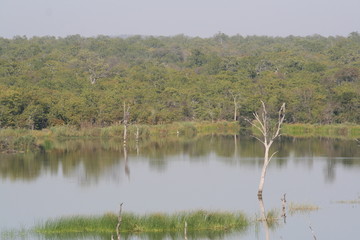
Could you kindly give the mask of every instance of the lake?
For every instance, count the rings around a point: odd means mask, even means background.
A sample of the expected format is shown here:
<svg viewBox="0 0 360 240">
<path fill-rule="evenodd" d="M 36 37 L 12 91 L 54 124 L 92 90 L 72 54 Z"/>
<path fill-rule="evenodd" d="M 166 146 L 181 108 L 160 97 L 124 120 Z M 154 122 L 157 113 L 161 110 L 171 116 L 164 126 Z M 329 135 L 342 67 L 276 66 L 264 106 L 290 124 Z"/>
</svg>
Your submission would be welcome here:
<svg viewBox="0 0 360 240">
<path fill-rule="evenodd" d="M 35 153 L 0 155 L 0 230 L 31 228 L 37 223 L 53 218 L 75 215 L 99 215 L 109 212 L 117 212 L 120 203 L 124 202 L 123 211 L 133 212 L 141 214 L 157 212 L 171 213 L 184 210 L 217 210 L 242 211 L 252 218 L 259 216 L 259 205 L 257 197 L 257 191 L 262 163 L 263 146 L 252 137 L 236 135 L 232 136 L 210 135 L 191 139 L 175 138 L 139 141 L 139 144 L 129 143 L 125 158 L 121 140 L 72 140 L 52 142 L 47 142 L 48 150 Z M 287 203 L 308 204 L 319 206 L 319 210 L 288 215 L 286 224 L 281 221 L 274 227 L 270 229 L 270 239 L 314 239 L 314 235 L 319 239 L 356 239 L 360 234 L 359 218 L 360 214 L 360 147 L 356 141 L 324 138 L 298 138 L 282 137 L 271 146 L 273 151 L 278 151 L 269 166 L 263 194 L 265 210 L 281 209 L 281 197 L 286 193 Z M 251 225 L 245 232 L 220 234 L 216 239 L 265 239 L 265 232 L 260 223 Z M 42 236 L 25 236 L 20 239 L 47 239 Z M 137 239 L 141 236 L 133 236 L 129 239 Z M 145 238 L 158 239 L 150 236 Z"/>
</svg>

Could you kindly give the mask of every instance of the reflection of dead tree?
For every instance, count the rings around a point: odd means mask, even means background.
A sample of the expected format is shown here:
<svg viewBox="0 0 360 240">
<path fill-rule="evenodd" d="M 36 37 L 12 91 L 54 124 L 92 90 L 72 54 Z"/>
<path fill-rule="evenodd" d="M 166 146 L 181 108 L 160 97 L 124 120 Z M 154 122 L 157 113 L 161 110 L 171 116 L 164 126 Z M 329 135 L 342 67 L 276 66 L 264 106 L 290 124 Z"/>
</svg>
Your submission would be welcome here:
<svg viewBox="0 0 360 240">
<path fill-rule="evenodd" d="M 188 240 L 187 235 L 187 223 L 185 220 L 184 229 L 184 239 L 187 240 Z"/>
<path fill-rule="evenodd" d="M 244 119 L 247 121 L 254 127 L 260 131 L 262 138 L 254 137 L 258 140 L 263 144 L 265 149 L 263 166 L 261 174 L 259 186 L 258 191 L 258 198 L 261 199 L 262 195 L 265 178 L 267 167 L 270 162 L 272 158 L 276 153 L 275 151 L 269 158 L 269 150 L 275 139 L 279 136 L 281 127 L 285 117 L 285 103 L 283 103 L 278 113 L 278 121 L 275 127 L 273 129 L 271 126 L 270 118 L 267 113 L 265 105 L 263 101 L 261 101 L 262 105 L 262 112 L 260 117 L 258 113 L 253 113 L 255 118 L 255 122 L 248 120 L 250 119 Z"/>
<path fill-rule="evenodd" d="M 282 212 L 281 216 L 283 219 L 285 224 L 286 222 L 286 192 L 283 196 L 283 198 L 281 198 L 282 204 Z"/>
<path fill-rule="evenodd" d="M 125 173 L 129 180 L 130 180 L 130 169 L 128 163 L 128 154 L 126 145 L 125 144 L 123 148 L 124 152 L 125 168 Z"/>
<path fill-rule="evenodd" d="M 118 222 L 116 227 L 117 239 L 118 240 L 122 239 L 121 238 L 120 233 L 120 229 L 122 221 L 122 208 L 123 202 L 122 204 L 121 202 L 120 207 L 118 218 Z M 114 240 L 114 238 L 112 234 L 111 240 Z"/>
<path fill-rule="evenodd" d="M 261 221 L 263 225 L 265 235 L 265 239 L 268 240 L 270 239 L 270 236 L 269 229 L 280 220 L 280 218 L 272 216 L 272 214 L 271 213 L 270 217 L 268 213 L 266 213 L 264 203 L 262 198 L 258 198 L 260 210 L 260 219 L 257 220 L 260 221 Z M 286 223 L 286 195 L 285 193 L 281 199 L 282 203 L 282 212 L 281 217 L 283 218 L 285 225 Z"/>
<path fill-rule="evenodd" d="M 270 239 L 269 234 L 269 229 L 268 220 L 266 214 L 264 205 L 263 200 L 262 198 L 259 198 L 259 203 L 261 218 L 260 220 L 263 224 L 264 229 L 265 233 L 265 239 L 268 240 Z"/>
<path fill-rule="evenodd" d="M 125 164 L 125 173 L 130 179 L 130 170 L 128 164 L 127 144 L 127 130 L 129 119 L 130 114 L 129 112 L 130 106 L 126 106 L 126 102 L 124 102 L 123 106 L 124 110 L 123 108 L 124 113 L 123 118 L 124 131 L 123 138 L 123 145 Z"/>
</svg>

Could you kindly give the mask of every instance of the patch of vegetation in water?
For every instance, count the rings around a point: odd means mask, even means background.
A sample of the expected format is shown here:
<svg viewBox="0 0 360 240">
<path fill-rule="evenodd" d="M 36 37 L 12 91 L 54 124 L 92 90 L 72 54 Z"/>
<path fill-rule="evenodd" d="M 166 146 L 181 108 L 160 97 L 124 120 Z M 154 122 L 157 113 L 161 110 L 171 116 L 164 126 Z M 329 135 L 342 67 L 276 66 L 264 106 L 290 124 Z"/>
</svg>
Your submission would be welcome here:
<svg viewBox="0 0 360 240">
<path fill-rule="evenodd" d="M 217 231 L 240 230 L 245 230 L 249 223 L 249 221 L 243 213 L 215 212 L 200 210 L 198 211 L 173 213 L 175 214 L 156 213 L 144 215 L 139 215 L 131 213 L 126 213 L 122 215 L 122 220 L 120 232 L 125 233 L 153 233 L 160 232 L 164 233 L 183 232 L 185 221 L 187 224 L 187 230 L 189 233 L 199 231 Z M 47 235 L 52 234 L 83 233 L 110 233 L 114 234 L 118 220 L 118 216 L 111 213 L 100 216 L 77 216 L 65 217 L 49 220 L 35 227 L 34 231 L 38 233 Z"/>
<path fill-rule="evenodd" d="M 358 199 L 346 200 L 340 200 L 335 202 L 335 203 L 342 204 L 360 204 L 360 197 L 356 198 Z"/>
<path fill-rule="evenodd" d="M 320 207 L 316 205 L 312 204 L 301 204 L 290 202 L 288 210 L 290 215 L 293 215 L 297 213 L 305 213 L 313 211 L 316 211 L 320 209 Z"/>
</svg>

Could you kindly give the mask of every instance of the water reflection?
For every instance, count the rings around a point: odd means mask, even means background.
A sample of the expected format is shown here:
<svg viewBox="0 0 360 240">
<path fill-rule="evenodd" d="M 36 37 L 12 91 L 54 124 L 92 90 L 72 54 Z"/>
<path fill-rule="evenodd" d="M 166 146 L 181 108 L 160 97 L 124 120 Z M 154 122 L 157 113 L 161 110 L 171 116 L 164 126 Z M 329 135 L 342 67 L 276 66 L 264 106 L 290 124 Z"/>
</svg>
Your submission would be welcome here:
<svg viewBox="0 0 360 240">
<path fill-rule="evenodd" d="M 153 232 L 149 233 L 121 233 L 121 239 L 127 240 L 131 239 L 132 240 L 170 240 L 168 239 L 177 240 L 181 240 L 185 239 L 183 232 Z M 187 231 L 187 239 L 237 239 L 246 233 L 246 229 L 241 230 L 233 231 L 210 231 L 206 230 L 202 231 Z M 100 240 L 107 240 L 111 239 L 111 234 L 98 234 L 74 233 L 72 234 L 63 234 L 55 235 L 57 234 L 45 235 L 34 235 L 34 238 L 38 240 L 78 240 L 82 239 Z M 114 239 L 118 239 L 115 236 Z"/>
<path fill-rule="evenodd" d="M 89 140 L 80 140 L 58 141 L 51 143 L 52 148 L 43 152 L 11 155 L 0 155 L 0 178 L 4 180 L 17 181 L 33 181 L 43 174 L 55 175 L 60 173 L 66 177 L 78 176 L 80 184 L 96 184 L 101 177 L 109 176 L 115 181 L 119 181 L 119 175 L 113 170 L 119 165 L 123 167 L 126 176 L 130 181 L 130 169 L 129 162 L 148 160 L 150 168 L 160 172 L 165 171 L 169 163 L 169 157 L 178 155 L 189 156 L 193 162 L 206 161 L 203 157 L 215 154 L 220 161 L 232 165 L 240 165 L 244 167 L 262 167 L 262 147 L 254 138 L 243 136 L 217 136 L 209 135 L 188 140 L 179 138 L 154 140 L 132 143 L 131 142 L 124 148 L 121 139 L 101 141 Z M 272 161 L 271 167 L 284 168 L 290 160 L 299 165 L 303 165 L 311 169 L 316 160 L 322 159 L 327 163 L 323 172 L 325 180 L 331 183 L 336 179 L 335 169 L 338 164 L 348 167 L 360 167 L 359 159 L 353 156 L 360 156 L 360 149 L 355 141 L 321 138 L 300 139 L 285 137 L 281 137 L 280 141 L 275 143 L 273 148 L 279 151 Z"/>
<path fill-rule="evenodd" d="M 262 198 L 258 198 L 259 204 L 261 218 L 258 220 L 262 222 L 265 234 L 265 239 L 268 240 L 270 239 L 269 228 L 269 223 L 265 209 L 264 203 Z"/>
<path fill-rule="evenodd" d="M 77 140 L 49 142 L 42 152 L 17 155 L 0 155 L 0 209 L 3 216 L 0 220 L 0 228 L 10 228 L 25 225 L 32 226 L 34 221 L 75 214 L 96 215 L 115 210 L 120 202 L 126 202 L 130 212 L 145 214 L 151 212 L 170 212 L 195 209 L 235 210 L 246 211 L 247 216 L 254 217 L 263 204 L 264 215 L 268 216 L 274 208 L 281 209 L 280 198 L 285 191 L 290 202 L 295 201 L 318 204 L 322 209 L 311 221 L 322 239 L 342 239 L 334 236 L 334 232 L 341 236 L 345 233 L 350 240 L 359 234 L 356 220 L 360 210 L 357 206 L 337 205 L 332 203 L 339 200 L 359 199 L 359 192 L 355 187 L 344 187 L 359 181 L 360 149 L 355 141 L 351 141 L 321 138 L 298 139 L 283 137 L 272 146 L 279 151 L 270 164 L 264 195 L 265 201 L 260 204 L 256 198 L 257 185 L 263 158 L 263 147 L 255 139 L 245 136 L 222 136 L 213 135 L 187 139 L 179 137 L 155 140 L 151 139 L 128 143 L 124 149 L 122 139 L 101 141 L 91 140 Z M 268 230 L 271 239 L 290 239 L 296 236 L 300 239 L 308 239 L 310 234 L 308 220 L 289 216 L 286 227 L 273 229 L 280 225 L 259 222 L 261 238 L 254 238 L 252 228 L 245 233 L 215 232 L 186 233 L 189 239 L 238 239 L 244 233 L 246 239 L 264 239 Z M 122 235 L 122 239 L 184 239 L 183 233 L 173 234 L 156 233 L 139 235 Z M 110 239 L 110 235 L 90 236 L 66 236 L 65 239 Z M 42 236 L 30 239 L 57 239 L 56 236 Z M 335 216 L 343 220 L 341 223 L 329 220 Z M 282 234 L 275 237 L 274 232 Z"/>
<path fill-rule="evenodd" d="M 127 147 L 124 143 L 123 150 L 125 162 L 125 173 L 129 180 L 130 180 L 130 170 L 128 162 L 128 152 Z"/>
</svg>

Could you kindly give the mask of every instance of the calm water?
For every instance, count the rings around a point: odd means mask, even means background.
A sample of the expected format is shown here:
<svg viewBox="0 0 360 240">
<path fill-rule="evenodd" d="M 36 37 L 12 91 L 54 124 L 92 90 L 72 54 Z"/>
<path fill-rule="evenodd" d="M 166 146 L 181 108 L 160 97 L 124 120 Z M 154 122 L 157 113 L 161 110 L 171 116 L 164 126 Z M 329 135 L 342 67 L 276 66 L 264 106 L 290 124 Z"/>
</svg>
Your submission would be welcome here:
<svg viewBox="0 0 360 240">
<path fill-rule="evenodd" d="M 0 230 L 25 228 L 29 228 L 46 219 L 77 214 L 91 215 L 118 211 L 119 203 L 124 202 L 124 211 L 142 213 L 205 209 L 210 210 L 240 210 L 253 217 L 260 212 L 256 194 L 262 163 L 262 146 L 252 138 L 235 136 L 208 136 L 190 140 L 178 139 L 165 139 L 159 142 L 146 141 L 128 145 L 128 160 L 126 162 L 121 141 L 72 141 L 49 143 L 48 147 L 53 149 L 42 153 L 19 155 L 0 155 Z M 360 201 L 360 148 L 354 140 L 314 139 L 296 139 L 283 137 L 272 146 L 279 151 L 270 164 L 264 190 L 264 203 L 266 209 L 281 208 L 280 198 L 286 192 L 288 202 L 312 204 L 319 206 L 321 210 L 288 216 L 286 224 L 281 223 L 270 231 L 270 239 L 313 239 L 310 225 L 318 239 L 356 239 L 360 234 L 360 225 L 358 219 L 360 212 L 360 204 L 356 203 L 341 204 L 337 201 Z M 220 234 L 214 238 L 231 239 L 266 239 L 261 224 L 257 224 L 243 233 Z M 30 236 L 23 239 L 44 239 Z"/>
</svg>

